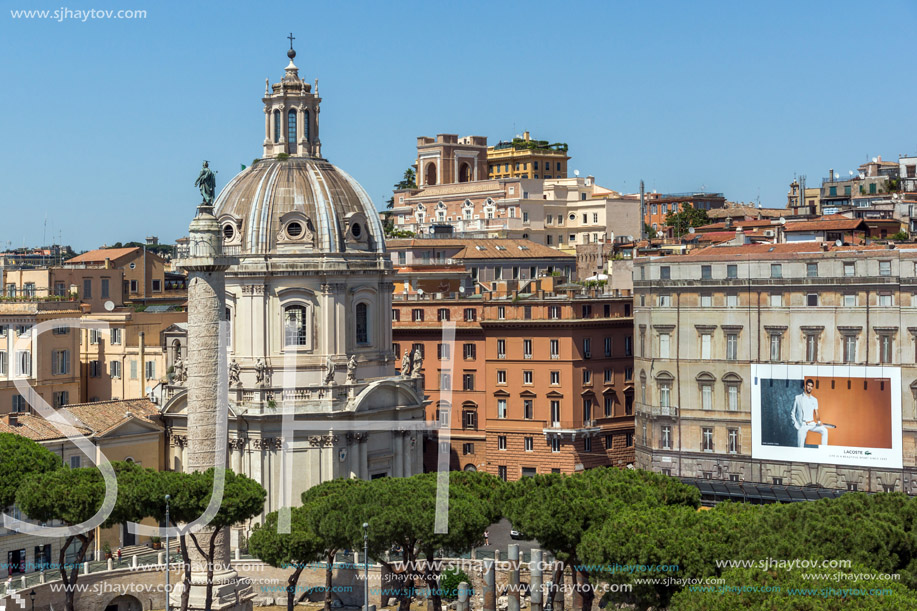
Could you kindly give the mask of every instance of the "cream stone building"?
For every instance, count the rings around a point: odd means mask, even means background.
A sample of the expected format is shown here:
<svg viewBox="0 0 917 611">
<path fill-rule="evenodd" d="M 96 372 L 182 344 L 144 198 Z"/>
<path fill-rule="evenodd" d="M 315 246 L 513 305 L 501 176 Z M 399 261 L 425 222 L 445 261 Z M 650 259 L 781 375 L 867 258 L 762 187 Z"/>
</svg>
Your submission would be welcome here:
<svg viewBox="0 0 917 611">
<path fill-rule="evenodd" d="M 686 255 L 634 259 L 636 412 L 636 466 L 680 477 L 756 483 L 759 487 L 806 486 L 865 491 L 903 491 L 917 494 L 917 279 L 917 249 L 881 245 L 870 247 L 840 246 L 814 242 L 806 244 L 762 244 L 703 248 Z M 756 366 L 778 369 L 786 367 L 800 371 L 813 364 L 841 379 L 858 367 L 871 367 L 875 377 L 894 380 L 900 371 L 900 388 L 891 388 L 892 405 L 900 401 L 900 418 L 891 422 L 892 430 L 900 430 L 903 468 L 859 467 L 788 460 L 765 460 L 753 457 L 754 422 L 752 408 Z"/>
<path fill-rule="evenodd" d="M 230 180 L 214 202 L 213 216 L 222 244 L 208 246 L 208 256 L 232 262 L 225 272 L 226 365 L 229 390 L 229 467 L 257 480 L 269 491 L 265 512 L 277 510 L 283 504 L 296 505 L 303 490 L 336 477 L 408 476 L 422 471 L 423 378 L 392 376 L 395 357 L 391 354 L 392 266 L 375 206 L 362 187 L 349 175 L 321 157 L 317 123 L 319 98 L 313 88 L 299 77 L 292 55 L 281 82 L 269 87 L 263 99 L 266 124 L 265 157 Z M 162 413 L 168 436 L 167 465 L 177 470 L 196 464 L 187 424 L 195 408 L 188 403 L 187 362 L 200 357 L 191 317 L 187 326 L 177 324 L 165 330 L 172 381 L 161 389 Z M 197 290 L 206 270 L 193 235 L 188 250 L 179 252 L 177 265 L 190 270 L 189 313 L 195 311 L 194 299 L 212 299 Z M 297 420 L 311 420 L 311 429 L 284 433 L 283 411 L 290 410 Z M 292 490 L 283 492 L 284 474 L 292 474 Z"/>
</svg>

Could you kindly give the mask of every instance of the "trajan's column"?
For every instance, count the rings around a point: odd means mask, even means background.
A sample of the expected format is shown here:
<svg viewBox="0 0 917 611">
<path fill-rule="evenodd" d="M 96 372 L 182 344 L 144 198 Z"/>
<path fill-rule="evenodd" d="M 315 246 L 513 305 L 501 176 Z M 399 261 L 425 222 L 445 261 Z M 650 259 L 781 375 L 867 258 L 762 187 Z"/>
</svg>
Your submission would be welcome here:
<svg viewBox="0 0 917 611">
<path fill-rule="evenodd" d="M 213 213 L 215 178 L 206 161 L 196 182 L 204 198 L 189 228 L 189 248 L 175 264 L 188 272 L 188 344 L 187 387 L 188 451 L 185 472 L 204 471 L 216 465 L 225 466 L 227 433 L 226 418 L 228 375 L 225 344 L 221 346 L 221 322 L 225 320 L 225 271 L 238 261 L 223 255 L 222 238 L 219 224 Z M 214 555 L 214 581 L 210 611 L 251 611 L 254 595 L 250 583 L 241 581 L 230 565 L 229 531 L 225 528 L 217 537 Z M 191 546 L 192 579 L 188 609 L 205 610 L 207 561 Z M 205 529 L 197 535 L 203 549 L 207 549 L 208 536 Z M 180 585 L 171 597 L 173 606 L 181 601 Z"/>
</svg>

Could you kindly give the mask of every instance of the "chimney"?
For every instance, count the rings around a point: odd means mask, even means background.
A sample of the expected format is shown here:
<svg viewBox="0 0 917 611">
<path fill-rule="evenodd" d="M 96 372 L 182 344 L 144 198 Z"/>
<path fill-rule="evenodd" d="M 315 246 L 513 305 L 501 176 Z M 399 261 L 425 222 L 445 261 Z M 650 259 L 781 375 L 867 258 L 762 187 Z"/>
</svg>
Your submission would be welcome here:
<svg viewBox="0 0 917 611">
<path fill-rule="evenodd" d="M 13 427 L 19 426 L 18 419 L 18 415 L 16 414 L 11 413 L 7 415 L 7 422 L 8 426 Z"/>
<path fill-rule="evenodd" d="M 880 163 L 882 162 L 882 157 L 883 156 L 879 155 L 877 157 L 877 162 Z"/>
<path fill-rule="evenodd" d="M 829 171 L 829 181 L 832 182 L 834 181 L 834 171 L 832 167 Z"/>
<path fill-rule="evenodd" d="M 524 131 L 523 135 L 523 139 L 526 141 L 529 141 L 530 139 L 530 132 L 528 131 Z"/>
<path fill-rule="evenodd" d="M 111 269 L 111 259 L 107 257 L 106 257 L 104 261 L 104 269 Z"/>
<path fill-rule="evenodd" d="M 731 229 L 733 224 L 733 220 L 731 216 L 727 216 L 725 219 L 725 229 Z"/>
</svg>

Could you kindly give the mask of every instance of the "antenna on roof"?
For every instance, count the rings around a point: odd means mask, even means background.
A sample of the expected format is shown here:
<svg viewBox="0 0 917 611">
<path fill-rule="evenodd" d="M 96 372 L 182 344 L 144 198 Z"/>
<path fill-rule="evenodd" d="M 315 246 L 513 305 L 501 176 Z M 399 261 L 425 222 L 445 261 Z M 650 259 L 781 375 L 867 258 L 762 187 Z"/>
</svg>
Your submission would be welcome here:
<svg viewBox="0 0 917 611">
<path fill-rule="evenodd" d="M 577 178 L 578 177 L 580 173 L 578 169 L 576 169 L 574 170 L 574 174 Z"/>
<path fill-rule="evenodd" d="M 782 216 L 778 219 L 778 223 L 781 225 L 785 225 L 787 221 L 786 221 L 785 217 L 782 217 Z"/>
<path fill-rule="evenodd" d="M 838 247 L 844 246 L 842 240 L 838 239 L 835 242 L 835 246 Z"/>
</svg>

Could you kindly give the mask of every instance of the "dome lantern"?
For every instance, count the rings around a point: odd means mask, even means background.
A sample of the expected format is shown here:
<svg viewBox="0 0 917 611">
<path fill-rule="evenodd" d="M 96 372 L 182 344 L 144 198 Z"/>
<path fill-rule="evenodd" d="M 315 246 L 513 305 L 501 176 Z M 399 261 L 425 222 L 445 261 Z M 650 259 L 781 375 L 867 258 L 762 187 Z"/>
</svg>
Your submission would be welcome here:
<svg viewBox="0 0 917 611">
<path fill-rule="evenodd" d="M 319 138 L 319 109 L 321 100 L 318 95 L 317 84 L 314 93 L 310 84 L 301 79 L 294 61 L 296 54 L 291 42 L 295 39 L 291 32 L 290 37 L 290 48 L 287 52 L 289 63 L 280 82 L 270 85 L 270 80 L 266 78 L 266 90 L 263 98 L 265 118 L 265 137 L 263 145 L 263 158 L 274 158 L 281 153 L 288 156 L 321 158 L 321 144 Z"/>
</svg>

